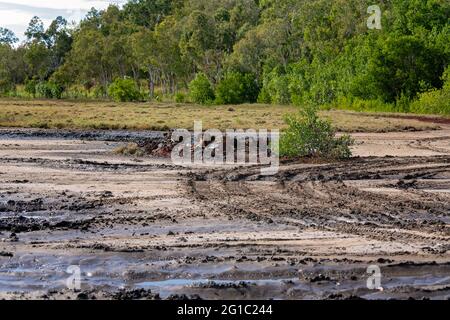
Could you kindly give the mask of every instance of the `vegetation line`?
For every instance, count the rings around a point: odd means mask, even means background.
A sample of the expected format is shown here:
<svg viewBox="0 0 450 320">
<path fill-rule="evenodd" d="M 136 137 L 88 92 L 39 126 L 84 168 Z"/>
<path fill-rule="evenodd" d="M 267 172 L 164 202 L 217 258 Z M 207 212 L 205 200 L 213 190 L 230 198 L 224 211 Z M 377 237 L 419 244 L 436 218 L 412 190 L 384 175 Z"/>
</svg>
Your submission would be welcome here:
<svg viewBox="0 0 450 320">
<path fill-rule="evenodd" d="M 71 27 L 63 17 L 56 18 L 46 30 L 38 17 L 33 18 L 26 32 L 26 41 L 18 45 L 16 36 L 8 29 L 0 28 L 0 96 L 83 99 L 92 98 L 107 98 L 119 101 L 157 101 L 194 102 L 204 104 L 234 104 L 259 102 L 267 104 L 320 105 L 330 108 L 360 111 L 399 112 L 450 115 L 450 109 L 450 2 L 442 0 L 403 0 L 379 1 L 381 19 L 378 28 L 368 28 L 368 7 L 374 5 L 374 0 L 275 0 L 159 0 L 130 0 L 123 7 L 111 6 L 102 11 L 92 9 L 78 25 Z"/>
</svg>

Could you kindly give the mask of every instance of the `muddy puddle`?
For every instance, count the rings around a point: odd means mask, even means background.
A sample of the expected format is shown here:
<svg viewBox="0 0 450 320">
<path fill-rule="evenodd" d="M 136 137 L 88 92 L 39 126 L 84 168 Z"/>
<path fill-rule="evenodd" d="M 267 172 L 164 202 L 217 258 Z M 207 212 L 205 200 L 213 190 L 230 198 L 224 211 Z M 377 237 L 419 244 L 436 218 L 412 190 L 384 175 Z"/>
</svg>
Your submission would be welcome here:
<svg viewBox="0 0 450 320">
<path fill-rule="evenodd" d="M 172 165 L 167 158 L 147 157 L 136 158 L 117 155 L 113 151 L 119 144 L 164 137 L 162 133 L 142 132 L 61 132 L 57 130 L 0 129 L 0 298 L 37 299 L 354 299 L 448 299 L 450 295 L 450 142 L 450 128 L 437 131 L 394 134 L 356 134 L 355 158 L 343 162 L 311 164 L 299 161 L 282 164 L 278 173 L 272 176 L 261 176 L 259 168 L 184 168 Z M 377 266 L 380 270 L 381 288 L 368 288 L 368 266 Z M 74 275 L 73 270 L 79 270 L 79 289 L 74 290 L 66 282 Z"/>
<path fill-rule="evenodd" d="M 397 264 L 383 266 L 382 289 L 376 290 L 367 290 L 367 280 L 366 265 L 361 263 L 349 264 L 311 264 L 300 267 L 274 266 L 252 263 L 237 263 L 219 264 L 213 267 L 176 265 L 177 260 L 154 261 L 150 258 L 140 258 L 136 255 L 89 255 L 68 257 L 64 254 L 53 256 L 41 254 L 17 256 L 17 262 L 2 266 L 0 270 L 0 283 L 2 290 L 18 295 L 29 296 L 39 293 L 43 296 L 50 294 L 54 297 L 72 295 L 67 290 L 67 266 L 74 265 L 82 266 L 80 277 L 82 284 L 79 292 L 102 295 L 115 294 L 121 290 L 132 292 L 136 290 L 143 289 L 154 294 L 155 298 L 168 299 L 176 297 L 184 297 L 208 299 L 347 299 L 358 297 L 366 299 L 413 298 L 447 299 L 450 288 L 450 264 L 419 264 L 411 263 L 407 266 Z"/>
</svg>

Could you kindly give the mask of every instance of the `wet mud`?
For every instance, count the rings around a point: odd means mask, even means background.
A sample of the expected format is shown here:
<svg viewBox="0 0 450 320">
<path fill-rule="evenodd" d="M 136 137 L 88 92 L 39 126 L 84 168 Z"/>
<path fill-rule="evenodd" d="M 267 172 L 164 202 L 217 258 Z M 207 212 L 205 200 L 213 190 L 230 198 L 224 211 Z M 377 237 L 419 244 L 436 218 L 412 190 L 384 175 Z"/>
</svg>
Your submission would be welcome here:
<svg viewBox="0 0 450 320">
<path fill-rule="evenodd" d="M 120 132 L 64 132 L 44 130 L 0 129 L 0 298 L 13 299 L 362 299 L 448 299 L 450 295 L 450 128 L 434 132 L 373 134 L 356 134 L 355 157 L 347 161 L 327 163 L 302 160 L 283 162 L 278 173 L 272 176 L 262 176 L 258 167 L 220 168 L 187 168 L 171 164 L 170 159 L 146 156 L 139 158 L 117 155 L 112 151 L 122 143 L 165 138 L 163 134 Z M 368 288 L 368 266 L 379 266 L 381 273 L 381 288 Z M 80 288 L 68 288 L 69 266 L 77 266 L 80 271 Z"/>
</svg>

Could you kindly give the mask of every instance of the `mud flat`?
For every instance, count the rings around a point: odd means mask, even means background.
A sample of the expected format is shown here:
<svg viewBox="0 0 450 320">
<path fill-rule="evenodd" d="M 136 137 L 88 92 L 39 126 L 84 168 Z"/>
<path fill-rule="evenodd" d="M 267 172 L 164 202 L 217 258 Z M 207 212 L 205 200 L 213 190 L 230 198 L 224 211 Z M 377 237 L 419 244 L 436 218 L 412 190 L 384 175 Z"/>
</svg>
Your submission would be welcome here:
<svg viewBox="0 0 450 320">
<path fill-rule="evenodd" d="M 355 159 L 336 163 L 315 163 L 295 162 L 283 163 L 277 175 L 261 177 L 259 168 L 207 169 L 177 167 L 164 158 L 135 158 L 116 155 L 111 151 L 124 141 L 154 138 L 153 133 L 113 132 L 104 133 L 14 129 L 0 129 L 0 298 L 39 299 L 271 299 L 366 299 L 413 298 L 448 299 L 450 295 L 450 127 L 443 126 L 442 130 L 406 133 L 356 134 Z M 382 291 L 367 289 L 367 268 L 370 264 L 380 266 Z M 82 289 L 75 291 L 67 289 L 66 282 L 71 275 L 66 272 L 69 266 L 80 266 Z"/>
</svg>

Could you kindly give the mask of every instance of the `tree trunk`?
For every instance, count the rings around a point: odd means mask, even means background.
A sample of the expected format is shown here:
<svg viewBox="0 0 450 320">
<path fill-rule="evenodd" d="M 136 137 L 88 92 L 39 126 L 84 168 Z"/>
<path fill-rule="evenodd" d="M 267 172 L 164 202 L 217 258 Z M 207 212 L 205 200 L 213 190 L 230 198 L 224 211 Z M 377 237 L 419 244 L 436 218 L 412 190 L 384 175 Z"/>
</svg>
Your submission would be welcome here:
<svg viewBox="0 0 450 320">
<path fill-rule="evenodd" d="M 152 68 L 149 65 L 148 69 L 149 77 L 149 95 L 152 100 L 154 97 L 154 89 L 155 85 L 154 80 L 154 76 Z"/>
</svg>

